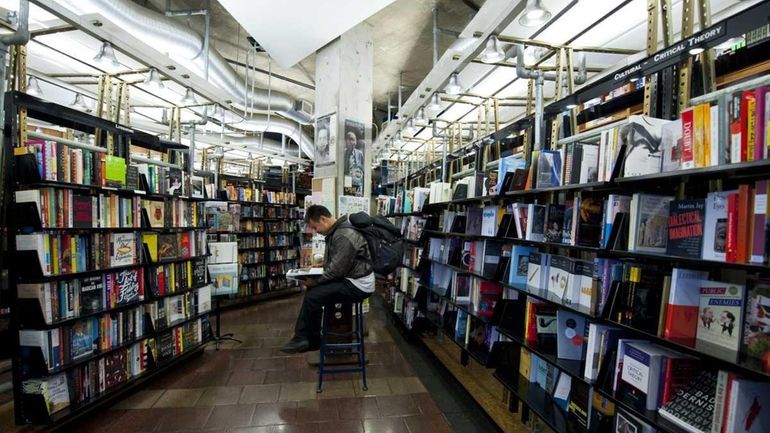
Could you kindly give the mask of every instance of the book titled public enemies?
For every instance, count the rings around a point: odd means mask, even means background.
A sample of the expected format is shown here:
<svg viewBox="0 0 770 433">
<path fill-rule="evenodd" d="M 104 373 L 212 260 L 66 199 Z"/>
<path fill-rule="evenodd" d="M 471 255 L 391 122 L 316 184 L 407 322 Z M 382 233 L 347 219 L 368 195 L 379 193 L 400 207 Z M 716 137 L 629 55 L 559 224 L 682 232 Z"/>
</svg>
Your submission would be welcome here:
<svg viewBox="0 0 770 433">
<path fill-rule="evenodd" d="M 705 206 L 705 200 L 678 200 L 670 202 L 668 224 L 668 239 L 666 245 L 666 254 L 683 257 L 696 258 L 701 257 L 704 224 Z"/>
</svg>

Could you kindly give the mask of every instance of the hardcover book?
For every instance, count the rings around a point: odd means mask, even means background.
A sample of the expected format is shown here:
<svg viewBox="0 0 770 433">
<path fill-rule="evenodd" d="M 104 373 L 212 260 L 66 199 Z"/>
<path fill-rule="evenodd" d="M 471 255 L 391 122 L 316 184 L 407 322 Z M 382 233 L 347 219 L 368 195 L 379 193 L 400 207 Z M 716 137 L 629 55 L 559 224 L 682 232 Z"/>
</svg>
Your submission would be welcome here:
<svg viewBox="0 0 770 433">
<path fill-rule="evenodd" d="M 618 408 L 615 418 L 614 433 L 654 433 L 657 431 L 650 425 L 621 408 Z"/>
<path fill-rule="evenodd" d="M 497 234 L 499 210 L 499 206 L 485 206 L 482 211 L 482 216 L 481 235 L 484 236 L 493 237 Z"/>
<path fill-rule="evenodd" d="M 481 235 L 482 225 L 482 208 L 478 207 L 469 207 L 467 211 L 466 234 L 476 236 Z"/>
<path fill-rule="evenodd" d="M 600 197 L 584 194 L 579 201 L 579 209 L 575 226 L 575 236 L 577 245 L 592 247 L 598 247 L 602 229 L 602 209 L 603 203 Z"/>
<path fill-rule="evenodd" d="M 713 281 L 702 281 L 700 289 L 699 316 L 695 348 L 700 351 L 734 362 L 736 361 L 739 347 L 742 339 L 741 332 L 743 321 L 744 286 L 725 282 Z"/>
<path fill-rule="evenodd" d="M 554 204 L 547 204 L 547 217 L 544 234 L 544 240 L 547 242 L 560 243 L 562 242 L 565 207 L 564 205 Z"/>
<path fill-rule="evenodd" d="M 150 227 L 155 228 L 163 228 L 165 221 L 165 203 L 160 201 L 144 200 L 142 202 L 142 207 L 146 212 L 149 219 Z"/>
<path fill-rule="evenodd" d="M 765 382 L 760 382 L 743 379 L 734 379 L 731 385 L 729 394 L 730 400 L 726 410 L 727 417 L 724 427 L 726 432 L 741 433 L 757 433 L 770 431 L 770 411 L 766 410 L 770 405 L 770 385 Z"/>
<path fill-rule="evenodd" d="M 110 267 L 129 266 L 135 263 L 136 257 L 136 239 L 134 233 L 112 233 L 110 238 L 111 244 L 111 248 Z"/>
<path fill-rule="evenodd" d="M 707 260 L 726 261 L 726 248 L 728 205 L 728 200 L 729 196 L 738 191 L 724 191 L 722 192 L 712 192 L 707 195 L 705 206 L 705 216 L 704 233 L 702 251 L 702 258 Z"/>
<path fill-rule="evenodd" d="M 537 180 L 536 188 L 544 188 L 553 187 L 561 185 L 561 152 L 552 150 L 541 150 L 538 157 Z"/>
<path fill-rule="evenodd" d="M 660 416 L 689 432 L 710 433 L 713 419 L 714 400 L 716 389 L 716 372 L 707 369 L 703 371 L 687 385 L 679 389 L 675 397 L 658 410 Z"/>
<path fill-rule="evenodd" d="M 536 241 L 544 241 L 544 230 L 546 219 L 546 206 L 538 204 L 529 204 L 527 213 L 526 238 L 527 240 Z"/>
<path fill-rule="evenodd" d="M 675 200 L 670 202 L 669 207 L 668 230 L 668 238 L 666 244 L 666 254 L 675 256 L 693 258 L 700 258 L 702 251 L 702 243 L 704 232 L 705 200 Z"/>
<path fill-rule="evenodd" d="M 510 265 L 511 267 L 508 283 L 511 285 L 520 286 L 527 284 L 527 276 L 529 264 L 529 256 L 538 250 L 534 247 L 525 246 L 519 245 L 513 245 Z"/>
<path fill-rule="evenodd" d="M 93 200 L 91 196 L 87 196 L 73 195 L 72 199 L 73 213 L 73 228 L 90 228 L 94 226 L 93 221 Z"/>
<path fill-rule="evenodd" d="M 662 172 L 668 172 L 678 170 L 682 167 L 682 119 L 676 119 L 664 125 L 661 130 L 662 167 Z"/>
<path fill-rule="evenodd" d="M 759 279 L 752 284 L 748 293 L 746 303 L 746 313 L 741 348 L 747 357 L 747 361 L 760 371 L 770 372 L 770 326 L 768 322 L 770 315 L 770 280 Z"/>
<path fill-rule="evenodd" d="M 102 276 L 91 276 L 82 279 L 80 289 L 80 315 L 82 316 L 98 312 L 103 310 L 103 306 L 104 286 Z"/>
<path fill-rule="evenodd" d="M 160 234 L 158 238 L 158 254 L 159 260 L 172 260 L 177 258 L 179 254 L 178 247 L 178 238 L 176 234 Z"/>
<path fill-rule="evenodd" d="M 630 209 L 629 250 L 664 254 L 666 252 L 667 226 L 669 211 L 669 204 L 675 197 L 636 193 L 632 198 Z"/>
<path fill-rule="evenodd" d="M 646 116 L 634 116 L 629 117 L 628 123 L 622 126 L 619 133 L 621 140 L 621 145 L 626 145 L 626 155 L 623 176 L 630 177 L 651 174 L 660 172 L 662 155 L 661 146 L 661 128 L 670 121 Z"/>
<path fill-rule="evenodd" d="M 672 268 L 671 285 L 666 311 L 663 336 L 667 339 L 689 347 L 695 347 L 696 336 L 698 325 L 701 281 L 708 279 L 708 271 L 697 271 L 678 268 Z"/>
</svg>

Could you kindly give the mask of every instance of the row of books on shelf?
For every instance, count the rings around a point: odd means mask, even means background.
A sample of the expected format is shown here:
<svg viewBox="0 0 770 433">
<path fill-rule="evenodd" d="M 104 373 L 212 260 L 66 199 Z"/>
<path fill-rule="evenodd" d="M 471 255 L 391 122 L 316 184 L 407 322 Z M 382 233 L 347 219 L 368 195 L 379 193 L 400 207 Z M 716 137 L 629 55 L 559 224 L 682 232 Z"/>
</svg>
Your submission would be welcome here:
<svg viewBox="0 0 770 433">
<path fill-rule="evenodd" d="M 171 263 L 161 265 L 154 267 L 146 268 L 148 294 L 152 297 L 159 297 L 191 289 L 195 287 L 199 287 L 207 283 L 207 274 L 206 259 L 201 257 L 190 261 Z"/>
<path fill-rule="evenodd" d="M 277 204 L 296 205 L 296 194 L 284 191 L 273 191 L 250 187 L 245 187 L 228 184 L 223 190 L 225 196 L 227 200 L 252 202 L 259 203 Z"/>
<path fill-rule="evenodd" d="M 39 397 L 45 410 L 49 416 L 61 411 L 71 406 L 79 406 L 97 400 L 111 390 L 129 381 L 140 377 L 150 371 L 159 362 L 170 360 L 199 345 L 210 337 L 210 325 L 206 316 L 161 333 L 156 338 L 146 338 L 127 347 L 116 350 L 67 371 L 38 378 L 25 379 L 22 383 L 22 392 L 26 398 Z M 37 419 L 28 419 L 27 422 L 42 422 Z"/>
<path fill-rule="evenodd" d="M 133 308 L 80 319 L 71 324 L 45 330 L 25 329 L 19 331 L 21 351 L 22 373 L 26 376 L 39 374 L 36 365 L 37 355 L 41 353 L 47 371 L 61 368 L 86 357 L 113 349 L 141 338 L 151 333 L 174 325 L 197 314 L 204 313 L 211 309 L 211 289 L 207 286 L 193 292 L 162 299 Z"/>
<path fill-rule="evenodd" d="M 201 203 L 178 200 L 159 201 L 143 199 L 139 196 L 126 197 L 115 194 L 102 193 L 95 195 L 77 194 L 73 190 L 54 188 L 42 188 L 16 191 L 15 198 L 17 205 L 28 203 L 35 206 L 29 217 L 39 216 L 41 228 L 141 228 L 148 224 L 151 228 L 196 227 L 202 224 L 203 208 Z M 34 221 L 21 221 L 21 224 L 34 224 Z M 146 213 L 147 221 L 142 220 Z"/>
<path fill-rule="evenodd" d="M 426 227 L 426 218 L 414 216 L 409 216 L 411 217 L 401 219 L 401 232 L 403 237 L 408 240 L 417 241 L 420 237 Z"/>
</svg>

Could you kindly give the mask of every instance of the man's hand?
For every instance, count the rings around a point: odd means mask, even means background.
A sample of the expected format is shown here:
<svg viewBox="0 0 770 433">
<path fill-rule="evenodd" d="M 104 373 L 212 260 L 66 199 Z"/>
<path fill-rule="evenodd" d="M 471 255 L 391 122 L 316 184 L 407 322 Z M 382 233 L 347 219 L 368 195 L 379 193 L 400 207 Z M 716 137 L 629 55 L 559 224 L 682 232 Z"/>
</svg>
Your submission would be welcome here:
<svg viewBox="0 0 770 433">
<path fill-rule="evenodd" d="M 304 280 L 304 283 L 303 283 L 306 289 L 312 288 L 318 284 L 317 279 L 318 278 L 313 277 L 309 277 Z"/>
</svg>

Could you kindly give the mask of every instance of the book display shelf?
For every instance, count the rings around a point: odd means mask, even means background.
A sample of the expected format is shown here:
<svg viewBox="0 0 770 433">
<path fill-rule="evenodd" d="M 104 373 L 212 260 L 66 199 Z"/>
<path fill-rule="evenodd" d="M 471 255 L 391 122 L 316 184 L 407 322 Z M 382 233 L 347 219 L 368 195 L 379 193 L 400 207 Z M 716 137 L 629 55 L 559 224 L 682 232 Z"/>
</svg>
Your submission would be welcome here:
<svg viewBox="0 0 770 433">
<path fill-rule="evenodd" d="M 770 431 L 770 417 L 760 409 L 770 398 L 770 332 L 766 320 L 770 293 L 769 238 L 770 134 L 770 77 L 764 75 L 733 83 L 718 79 L 721 88 L 689 99 L 678 115 L 597 117 L 598 113 L 636 110 L 644 80 L 667 72 L 684 57 L 655 66 L 652 58 L 640 61 L 641 72 L 623 83 L 614 82 L 613 75 L 545 108 L 545 116 L 561 115 L 566 108 L 600 96 L 606 105 L 589 104 L 577 118 L 582 128 L 564 128 L 541 148 L 534 148 L 530 116 L 447 156 L 443 183 L 427 174 L 442 166 L 436 162 L 405 178 L 395 197 L 380 197 L 379 212 L 399 222 L 409 243 L 398 279 L 388 297 L 397 320 L 425 339 L 431 328 L 461 348 L 460 364 L 467 365 L 471 360 L 490 369 L 506 390 L 509 407 L 526 421 L 533 414 L 555 432 L 589 431 L 706 432 Z M 766 2 L 715 25 L 722 29 L 751 26 L 751 16 L 768 11 Z M 456 160 L 477 154 L 469 175 L 452 176 L 468 169 Z M 493 193 L 485 168 L 498 166 Z M 493 164 L 485 163 L 495 151 L 500 158 Z"/>
<path fill-rule="evenodd" d="M 298 267 L 301 231 L 300 224 L 300 210 L 296 203 L 296 195 L 285 191 L 270 191 L 260 182 L 243 178 L 220 176 L 221 187 L 220 197 L 224 200 L 215 202 L 208 202 L 209 240 L 223 242 L 237 242 L 237 257 L 235 261 L 239 264 L 237 293 L 223 300 L 222 307 L 230 307 L 292 293 L 299 291 L 299 285 L 284 278 L 287 271 Z"/>
<path fill-rule="evenodd" d="M 12 322 L 17 346 L 13 358 L 15 414 L 17 424 L 63 424 L 113 400 L 119 395 L 161 373 L 201 350 L 211 337 L 208 315 L 211 308 L 211 288 L 207 271 L 206 221 L 202 199 L 189 196 L 190 182 L 183 168 L 167 162 L 170 153 L 186 151 L 185 147 L 162 141 L 125 126 L 17 92 L 6 93 L 4 138 L 6 145 L 4 208 L 8 210 L 8 265 L 12 287 Z M 140 149 L 158 156 L 151 161 L 131 157 Z"/>
</svg>

